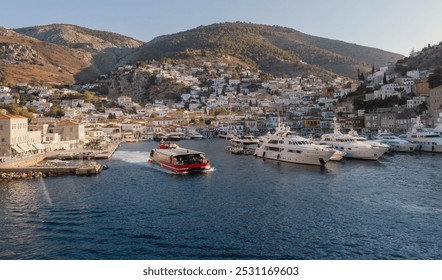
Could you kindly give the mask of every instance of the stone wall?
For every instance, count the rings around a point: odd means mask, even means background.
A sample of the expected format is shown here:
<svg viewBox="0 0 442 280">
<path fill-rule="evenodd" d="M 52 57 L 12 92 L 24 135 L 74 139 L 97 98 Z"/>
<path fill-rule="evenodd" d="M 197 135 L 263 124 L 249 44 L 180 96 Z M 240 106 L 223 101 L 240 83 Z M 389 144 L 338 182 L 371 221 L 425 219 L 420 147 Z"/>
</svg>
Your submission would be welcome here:
<svg viewBox="0 0 442 280">
<path fill-rule="evenodd" d="M 42 155 L 38 155 L 30 157 L 31 158 L 16 159 L 3 163 L 0 164 L 0 170 L 3 168 L 17 168 L 24 167 L 33 166 L 44 160 L 46 158 L 47 154 L 40 154 Z"/>
</svg>

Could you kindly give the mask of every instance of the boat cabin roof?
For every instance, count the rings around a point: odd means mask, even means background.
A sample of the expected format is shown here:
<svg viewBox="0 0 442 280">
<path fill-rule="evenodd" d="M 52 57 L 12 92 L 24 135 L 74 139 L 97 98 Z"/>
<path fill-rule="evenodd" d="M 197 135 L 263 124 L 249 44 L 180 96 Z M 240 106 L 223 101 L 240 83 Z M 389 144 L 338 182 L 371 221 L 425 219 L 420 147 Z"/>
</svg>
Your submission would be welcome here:
<svg viewBox="0 0 442 280">
<path fill-rule="evenodd" d="M 203 152 L 182 148 L 177 148 L 175 149 L 156 149 L 156 151 L 164 154 L 170 156 L 174 156 L 191 155 L 197 155 L 204 154 Z"/>
</svg>

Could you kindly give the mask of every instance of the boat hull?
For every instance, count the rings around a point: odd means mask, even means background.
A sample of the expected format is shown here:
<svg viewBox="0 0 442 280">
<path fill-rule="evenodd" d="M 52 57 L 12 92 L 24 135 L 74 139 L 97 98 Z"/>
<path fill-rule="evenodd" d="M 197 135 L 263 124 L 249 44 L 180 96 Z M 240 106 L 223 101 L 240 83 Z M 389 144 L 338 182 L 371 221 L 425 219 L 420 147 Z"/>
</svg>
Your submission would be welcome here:
<svg viewBox="0 0 442 280">
<path fill-rule="evenodd" d="M 342 144 L 346 142 L 327 142 L 325 141 L 321 143 L 329 145 L 338 151 L 345 152 L 345 155 L 342 157 L 348 158 L 368 160 L 378 160 L 387 150 L 386 148 L 378 147 L 374 147 L 370 145 L 360 144 L 357 142 L 349 142 L 345 145 Z"/>
<path fill-rule="evenodd" d="M 442 145 L 423 144 L 422 144 L 417 143 L 416 151 L 432 152 L 441 153 L 442 151 Z"/>
<path fill-rule="evenodd" d="M 343 156 L 346 158 L 360 159 L 369 160 L 378 160 L 386 151 L 382 149 L 378 150 L 364 151 L 366 150 L 360 151 L 354 150 L 352 151 L 346 150 L 346 155 Z"/>
<path fill-rule="evenodd" d="M 280 161 L 293 163 L 310 165 L 323 166 L 328 162 L 333 155 L 334 155 L 335 151 L 331 150 L 327 153 L 322 152 L 322 154 L 320 155 L 314 151 L 308 152 L 303 151 L 302 155 L 294 153 L 288 153 L 265 150 L 258 148 L 255 152 L 255 156 L 264 158 L 269 159 Z"/>
<path fill-rule="evenodd" d="M 417 147 L 417 145 L 415 144 L 409 143 L 411 144 L 390 144 L 390 146 L 393 152 L 413 152 Z"/>
<path fill-rule="evenodd" d="M 163 168 L 174 173 L 193 173 L 209 171 L 211 170 L 211 166 L 209 161 L 203 156 L 203 153 L 197 151 L 193 151 L 188 149 L 180 148 L 175 144 L 163 144 L 157 149 L 151 150 L 150 154 L 150 158 L 149 162 L 155 163 L 159 165 Z"/>
<path fill-rule="evenodd" d="M 172 164 L 168 162 L 157 160 L 153 158 L 154 159 L 151 159 L 153 163 L 160 165 L 163 168 L 167 170 L 177 174 L 198 173 L 209 171 L 211 170 L 211 168 L 210 163 L 202 164 L 203 163 L 182 165 Z"/>
</svg>

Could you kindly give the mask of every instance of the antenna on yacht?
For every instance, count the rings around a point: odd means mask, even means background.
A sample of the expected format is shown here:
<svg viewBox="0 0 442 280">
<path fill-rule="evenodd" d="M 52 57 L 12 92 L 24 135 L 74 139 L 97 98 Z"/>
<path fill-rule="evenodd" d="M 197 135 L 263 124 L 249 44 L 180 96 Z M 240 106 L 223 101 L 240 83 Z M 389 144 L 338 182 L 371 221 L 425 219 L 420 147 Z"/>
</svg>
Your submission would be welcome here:
<svg viewBox="0 0 442 280">
<path fill-rule="evenodd" d="M 280 117 L 279 113 L 278 115 L 278 130 L 281 130 L 282 128 Z"/>
<path fill-rule="evenodd" d="M 339 125 L 337 121 L 337 118 L 335 117 L 333 117 L 333 123 L 334 133 L 339 133 Z"/>
</svg>

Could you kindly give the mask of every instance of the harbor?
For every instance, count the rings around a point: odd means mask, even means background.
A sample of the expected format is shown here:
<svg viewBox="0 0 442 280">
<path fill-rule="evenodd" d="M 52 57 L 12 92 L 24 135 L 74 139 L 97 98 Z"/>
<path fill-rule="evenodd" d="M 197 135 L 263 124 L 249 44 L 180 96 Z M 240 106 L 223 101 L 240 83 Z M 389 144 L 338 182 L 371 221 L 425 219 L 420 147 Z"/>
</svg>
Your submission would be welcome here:
<svg viewBox="0 0 442 280">
<path fill-rule="evenodd" d="M 35 155 L 25 158 L 13 160 L 7 163 L 2 163 L 0 166 L 0 180 L 5 181 L 16 179 L 24 179 L 70 175 L 94 175 L 99 174 L 102 170 L 108 167 L 95 161 L 96 160 L 110 159 L 121 143 L 116 142 L 111 145 L 105 150 L 81 149 L 76 149 L 68 151 L 62 150 Z"/>
<path fill-rule="evenodd" d="M 386 154 L 377 161 L 348 159 L 329 162 L 323 167 L 271 160 L 266 158 L 234 155 L 224 149 L 229 142 L 224 139 L 213 138 L 200 141 L 182 140 L 179 145 L 193 150 L 204 151 L 216 171 L 193 175 L 172 175 L 163 169 L 148 165 L 149 151 L 157 147 L 158 142 L 148 141 L 122 144 L 109 160 L 99 160 L 110 167 L 98 176 L 60 176 L 29 180 L 20 179 L 2 182 L 0 190 L 0 213 L 3 218 L 0 230 L 2 259 L 152 259 L 297 259 L 326 260 L 345 259 L 360 260 L 401 259 L 414 260 L 442 258 L 441 239 L 436 233 L 441 231 L 441 194 L 442 179 L 439 175 L 442 154 L 422 152 Z"/>
</svg>

